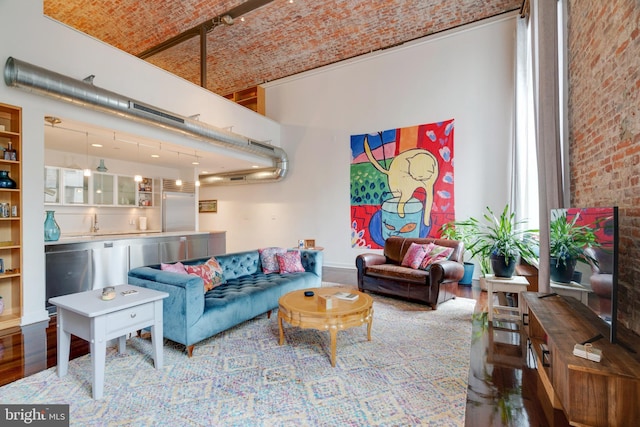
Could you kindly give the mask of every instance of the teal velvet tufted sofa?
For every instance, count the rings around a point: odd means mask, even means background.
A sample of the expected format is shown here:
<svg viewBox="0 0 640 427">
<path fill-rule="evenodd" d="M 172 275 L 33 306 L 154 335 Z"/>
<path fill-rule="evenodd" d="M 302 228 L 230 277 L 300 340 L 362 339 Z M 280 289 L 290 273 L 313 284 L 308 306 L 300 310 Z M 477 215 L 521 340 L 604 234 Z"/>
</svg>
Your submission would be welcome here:
<svg viewBox="0 0 640 427">
<path fill-rule="evenodd" d="M 214 256 L 223 269 L 224 283 L 205 293 L 202 279 L 196 276 L 162 271 L 160 264 L 134 268 L 128 272 L 128 283 L 134 285 L 166 292 L 170 296 L 163 301 L 163 334 L 165 338 L 186 346 L 187 352 L 190 358 L 196 343 L 259 315 L 277 308 L 279 298 L 290 291 L 321 286 L 323 257 L 321 251 L 301 250 L 301 259 L 305 272 L 281 274 L 277 273 L 263 274 L 258 250 Z M 186 265 L 202 264 L 207 261 L 209 257 L 181 262 Z"/>
</svg>

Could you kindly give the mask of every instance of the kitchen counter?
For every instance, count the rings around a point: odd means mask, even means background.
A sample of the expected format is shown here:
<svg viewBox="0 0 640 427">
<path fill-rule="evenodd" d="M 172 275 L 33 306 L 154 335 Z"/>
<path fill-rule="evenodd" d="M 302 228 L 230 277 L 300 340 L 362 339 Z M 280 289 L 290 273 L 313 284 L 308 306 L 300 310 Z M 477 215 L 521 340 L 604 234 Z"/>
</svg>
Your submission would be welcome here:
<svg viewBox="0 0 640 427">
<path fill-rule="evenodd" d="M 173 262 L 224 254 L 226 250 L 226 231 L 198 231 L 164 232 L 153 230 L 143 232 L 120 232 L 76 233 L 64 235 L 56 242 L 45 242 L 46 282 L 47 299 L 62 295 L 126 283 L 128 270 L 141 266 Z M 52 312 L 55 308 L 49 302 L 46 309 Z"/>
<path fill-rule="evenodd" d="M 145 238 L 159 238 L 181 236 L 186 236 L 203 235 L 221 233 L 226 233 L 223 231 L 185 231 L 163 232 L 159 230 L 146 230 L 148 231 L 130 232 L 123 231 L 88 233 L 71 233 L 61 235 L 60 239 L 56 241 L 49 241 L 45 242 L 45 246 L 52 245 L 56 245 L 77 243 L 109 241 Z"/>
</svg>

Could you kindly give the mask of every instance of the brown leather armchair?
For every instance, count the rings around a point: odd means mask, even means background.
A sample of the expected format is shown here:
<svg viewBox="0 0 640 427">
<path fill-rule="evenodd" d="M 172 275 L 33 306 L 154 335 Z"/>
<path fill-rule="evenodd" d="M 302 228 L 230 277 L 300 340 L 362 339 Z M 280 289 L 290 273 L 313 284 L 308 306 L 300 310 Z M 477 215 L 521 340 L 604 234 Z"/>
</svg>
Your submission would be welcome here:
<svg viewBox="0 0 640 427">
<path fill-rule="evenodd" d="M 358 255 L 356 259 L 358 285 L 359 291 L 370 291 L 388 295 L 397 296 L 425 303 L 431 306 L 435 310 L 439 304 L 455 297 L 455 290 L 464 273 L 463 259 L 464 245 L 461 241 L 427 238 L 413 238 L 389 237 L 385 242 L 383 255 L 370 253 Z M 420 244 L 427 244 L 431 242 L 441 246 L 453 247 L 454 250 L 449 259 L 435 262 L 428 271 L 401 266 L 402 261 L 412 242 Z"/>
</svg>

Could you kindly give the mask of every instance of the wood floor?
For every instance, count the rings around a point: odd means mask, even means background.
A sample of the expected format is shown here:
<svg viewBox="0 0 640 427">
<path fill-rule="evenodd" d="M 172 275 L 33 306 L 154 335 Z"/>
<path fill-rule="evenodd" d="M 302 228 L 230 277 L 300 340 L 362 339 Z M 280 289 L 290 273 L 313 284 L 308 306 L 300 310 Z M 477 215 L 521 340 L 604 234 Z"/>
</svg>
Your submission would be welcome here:
<svg viewBox="0 0 640 427">
<path fill-rule="evenodd" d="M 457 294 L 461 297 L 477 300 L 473 324 L 468 394 L 465 425 L 470 427 L 507 426 L 564 426 L 568 424 L 561 411 L 553 410 L 545 399 L 538 399 L 537 376 L 527 349 L 526 341 L 515 324 L 494 321 L 490 326 L 486 319 L 487 294 L 476 287 L 459 286 Z M 56 365 L 56 337 L 55 316 L 47 324 L 32 326 L 23 329 L 17 328 L 0 332 L 0 386 Z M 89 353 L 89 345 L 84 341 L 72 336 L 71 359 Z M 324 280 L 353 285 L 353 275 L 329 271 L 324 274 Z"/>
</svg>

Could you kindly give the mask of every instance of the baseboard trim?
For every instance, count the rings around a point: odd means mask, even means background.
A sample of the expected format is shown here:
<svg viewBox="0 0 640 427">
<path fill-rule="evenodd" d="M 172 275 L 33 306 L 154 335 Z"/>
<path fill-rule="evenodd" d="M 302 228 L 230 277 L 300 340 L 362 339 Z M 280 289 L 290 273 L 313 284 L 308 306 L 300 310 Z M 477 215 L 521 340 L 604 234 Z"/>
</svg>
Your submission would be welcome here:
<svg viewBox="0 0 640 427">
<path fill-rule="evenodd" d="M 357 270 L 354 268 L 344 268 L 328 266 L 324 265 L 323 268 L 323 281 L 339 283 L 347 285 L 357 285 Z"/>
</svg>

